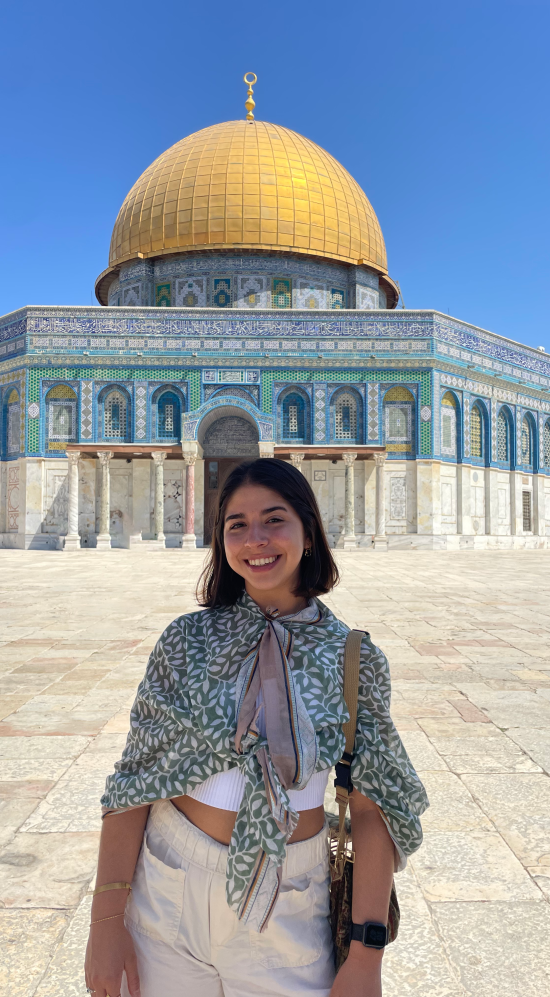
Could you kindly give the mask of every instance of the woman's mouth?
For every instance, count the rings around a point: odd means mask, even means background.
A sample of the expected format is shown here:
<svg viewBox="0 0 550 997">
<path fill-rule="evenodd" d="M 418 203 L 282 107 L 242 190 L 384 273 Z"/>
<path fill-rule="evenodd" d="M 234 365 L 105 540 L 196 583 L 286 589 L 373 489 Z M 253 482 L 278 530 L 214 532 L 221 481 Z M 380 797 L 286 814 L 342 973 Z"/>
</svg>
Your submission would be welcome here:
<svg viewBox="0 0 550 997">
<path fill-rule="evenodd" d="M 247 564 L 254 572 L 263 571 L 267 571 L 271 569 L 279 559 L 281 555 L 272 555 L 268 556 L 246 559 Z"/>
</svg>

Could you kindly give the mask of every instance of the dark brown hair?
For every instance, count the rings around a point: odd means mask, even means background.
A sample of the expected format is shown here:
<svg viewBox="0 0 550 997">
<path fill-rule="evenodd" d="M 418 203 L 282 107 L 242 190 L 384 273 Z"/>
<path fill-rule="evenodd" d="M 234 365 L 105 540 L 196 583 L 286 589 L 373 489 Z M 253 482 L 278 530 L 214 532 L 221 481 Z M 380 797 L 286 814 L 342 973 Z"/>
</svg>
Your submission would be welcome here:
<svg viewBox="0 0 550 997">
<path fill-rule="evenodd" d="M 316 499 L 310 486 L 303 474 L 291 465 L 276 458 L 264 458 L 241 464 L 230 473 L 223 487 L 220 495 L 213 533 L 209 560 L 199 580 L 197 597 L 200 605 L 210 608 L 234 604 L 244 590 L 244 579 L 231 568 L 226 557 L 224 543 L 224 524 L 227 505 L 234 492 L 243 485 L 253 484 L 271 489 L 289 503 L 301 520 L 306 538 L 311 541 L 311 556 L 301 558 L 299 580 L 295 595 L 309 598 L 329 591 L 339 582 L 339 574 L 328 545 Z"/>
</svg>

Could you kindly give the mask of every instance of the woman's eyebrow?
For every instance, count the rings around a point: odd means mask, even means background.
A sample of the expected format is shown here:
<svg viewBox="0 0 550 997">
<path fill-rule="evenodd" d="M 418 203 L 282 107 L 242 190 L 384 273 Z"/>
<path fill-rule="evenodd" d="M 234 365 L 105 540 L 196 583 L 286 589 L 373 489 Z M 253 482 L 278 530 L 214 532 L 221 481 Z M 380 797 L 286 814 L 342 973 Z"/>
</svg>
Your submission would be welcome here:
<svg viewBox="0 0 550 997">
<path fill-rule="evenodd" d="M 277 505 L 266 509 L 262 510 L 262 515 L 266 515 L 278 510 L 288 511 L 286 507 Z M 225 517 L 225 522 L 232 520 L 247 518 L 244 513 L 239 513 L 237 514 L 232 514 Z"/>
</svg>

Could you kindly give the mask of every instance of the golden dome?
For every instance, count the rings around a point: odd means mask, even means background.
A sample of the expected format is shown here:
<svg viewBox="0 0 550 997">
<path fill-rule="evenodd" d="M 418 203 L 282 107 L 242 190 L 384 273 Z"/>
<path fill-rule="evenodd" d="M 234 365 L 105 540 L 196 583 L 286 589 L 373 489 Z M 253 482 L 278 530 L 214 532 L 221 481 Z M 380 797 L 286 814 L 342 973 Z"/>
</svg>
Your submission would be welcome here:
<svg viewBox="0 0 550 997">
<path fill-rule="evenodd" d="M 388 271 L 383 235 L 372 206 L 355 180 L 331 155 L 310 140 L 286 128 L 261 121 L 236 120 L 211 126 L 182 139 L 156 159 L 131 188 L 120 210 L 112 235 L 108 269 L 137 258 L 204 250 L 247 250 L 291 252 L 355 264 L 361 263 L 385 276 Z"/>
</svg>

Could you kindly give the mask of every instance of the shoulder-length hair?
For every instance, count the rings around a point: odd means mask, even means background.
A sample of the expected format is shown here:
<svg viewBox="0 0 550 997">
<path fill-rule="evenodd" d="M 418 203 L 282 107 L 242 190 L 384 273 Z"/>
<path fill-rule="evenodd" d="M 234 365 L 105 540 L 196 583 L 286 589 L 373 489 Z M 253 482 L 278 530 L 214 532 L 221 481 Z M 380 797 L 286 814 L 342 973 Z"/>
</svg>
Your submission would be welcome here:
<svg viewBox="0 0 550 997">
<path fill-rule="evenodd" d="M 311 543 L 311 556 L 301 558 L 299 567 L 300 573 L 295 595 L 309 598 L 329 591 L 339 582 L 339 573 L 328 545 L 316 499 L 308 482 L 302 473 L 289 464 L 277 458 L 264 458 L 249 462 L 243 462 L 230 473 L 220 493 L 212 538 L 210 557 L 199 581 L 197 593 L 199 604 L 210 608 L 233 605 L 244 591 L 244 579 L 231 568 L 225 555 L 224 536 L 225 515 L 229 500 L 237 489 L 248 484 L 263 486 L 276 492 L 290 505 L 300 518 L 303 525 L 305 536 Z"/>
</svg>

